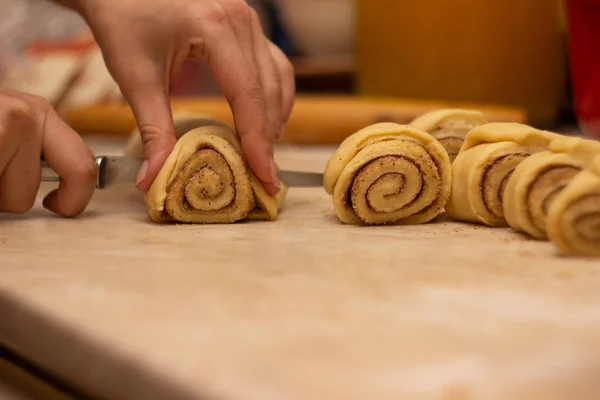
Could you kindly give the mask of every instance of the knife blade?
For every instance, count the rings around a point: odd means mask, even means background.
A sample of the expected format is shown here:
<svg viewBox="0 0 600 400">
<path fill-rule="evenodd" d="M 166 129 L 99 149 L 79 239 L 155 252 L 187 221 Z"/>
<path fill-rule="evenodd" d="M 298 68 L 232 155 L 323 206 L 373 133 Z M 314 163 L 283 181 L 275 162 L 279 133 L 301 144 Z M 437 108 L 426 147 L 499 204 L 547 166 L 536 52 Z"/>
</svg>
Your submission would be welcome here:
<svg viewBox="0 0 600 400">
<path fill-rule="evenodd" d="M 122 156 L 97 156 L 95 157 L 98 174 L 97 172 L 96 189 L 104 189 L 120 183 L 135 183 L 137 175 L 143 161 L 142 157 Z M 321 187 L 323 184 L 323 174 L 319 173 L 296 171 L 278 169 L 278 175 L 285 185 L 289 187 Z M 55 182 L 60 181 L 60 177 L 54 172 L 48 163 L 42 160 L 42 181 L 47 181 Z"/>
<path fill-rule="evenodd" d="M 278 169 L 278 176 L 281 181 L 288 187 L 323 187 L 323 173 L 305 172 L 301 171 L 285 170 Z"/>
<path fill-rule="evenodd" d="M 96 189 L 103 189 L 121 183 L 131 183 L 136 181 L 137 175 L 143 161 L 142 157 L 118 156 L 95 156 L 97 170 Z M 56 182 L 61 180 L 60 178 L 47 162 L 42 159 L 42 181 L 49 181 Z"/>
</svg>

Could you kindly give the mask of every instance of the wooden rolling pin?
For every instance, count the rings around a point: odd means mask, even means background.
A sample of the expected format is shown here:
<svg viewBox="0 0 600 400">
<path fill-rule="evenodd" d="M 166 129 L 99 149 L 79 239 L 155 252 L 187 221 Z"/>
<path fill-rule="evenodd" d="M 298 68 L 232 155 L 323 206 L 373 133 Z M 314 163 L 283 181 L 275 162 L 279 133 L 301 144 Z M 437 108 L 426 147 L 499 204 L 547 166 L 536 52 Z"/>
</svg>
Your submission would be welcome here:
<svg viewBox="0 0 600 400">
<path fill-rule="evenodd" d="M 308 144 L 337 144 L 358 130 L 377 122 L 386 122 L 407 123 L 420 114 L 436 109 L 454 107 L 478 109 L 485 113 L 489 121 L 526 122 L 526 113 L 522 109 L 482 104 L 476 104 L 373 98 L 344 96 L 297 95 L 293 112 L 287 127 L 286 134 L 282 142 Z M 63 115 L 72 128 L 81 134 L 129 135 L 135 127 L 136 123 L 129 106 L 120 104 L 99 106 L 89 108 L 65 110 Z M 229 105 L 223 98 L 204 97 L 172 98 L 172 110 L 203 113 L 223 122 L 233 124 L 233 117 Z"/>
</svg>

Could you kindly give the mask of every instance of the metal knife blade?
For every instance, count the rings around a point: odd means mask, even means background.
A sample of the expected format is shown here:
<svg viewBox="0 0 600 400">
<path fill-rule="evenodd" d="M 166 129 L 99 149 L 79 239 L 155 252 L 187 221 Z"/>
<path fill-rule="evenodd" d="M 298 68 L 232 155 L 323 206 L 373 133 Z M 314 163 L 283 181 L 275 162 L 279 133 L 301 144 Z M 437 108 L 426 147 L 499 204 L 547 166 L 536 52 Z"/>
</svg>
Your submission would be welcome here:
<svg viewBox="0 0 600 400">
<path fill-rule="evenodd" d="M 96 164 L 98 169 L 98 173 L 96 185 L 96 189 L 104 189 L 120 183 L 135 183 L 137 175 L 143 161 L 142 157 L 120 156 L 96 156 Z M 278 175 L 285 185 L 289 187 L 321 187 L 323 184 L 323 173 L 318 173 L 284 170 L 278 170 Z M 60 178 L 45 161 L 42 160 L 42 181 L 60 181 Z"/>
<path fill-rule="evenodd" d="M 97 157 L 97 162 L 100 160 L 98 171 L 99 171 L 97 188 L 101 189 L 105 187 L 109 187 L 116 184 L 125 183 L 135 183 L 143 161 L 143 157 L 119 156 L 105 156 L 101 157 Z"/>
<path fill-rule="evenodd" d="M 289 187 L 323 187 L 323 173 L 318 173 L 298 171 L 282 170 L 278 170 L 278 176 L 285 185 Z"/>
<path fill-rule="evenodd" d="M 121 183 L 130 183 L 136 181 L 137 175 L 143 161 L 142 157 L 118 156 L 95 156 L 97 170 L 96 189 L 103 189 Z M 42 160 L 42 181 L 60 181 L 60 177 L 52 169 L 48 163 Z"/>
</svg>

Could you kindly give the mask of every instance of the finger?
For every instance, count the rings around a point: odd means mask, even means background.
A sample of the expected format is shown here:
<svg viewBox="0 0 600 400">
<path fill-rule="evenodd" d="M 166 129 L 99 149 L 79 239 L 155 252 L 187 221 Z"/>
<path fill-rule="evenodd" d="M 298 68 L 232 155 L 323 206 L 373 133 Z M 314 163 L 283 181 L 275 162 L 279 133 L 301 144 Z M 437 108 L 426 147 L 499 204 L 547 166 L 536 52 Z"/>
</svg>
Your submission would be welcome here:
<svg viewBox="0 0 600 400">
<path fill-rule="evenodd" d="M 266 115 L 266 135 L 269 140 L 273 140 L 277 135 L 281 127 L 283 121 L 282 116 L 282 101 L 281 78 L 270 51 L 267 40 L 262 29 L 258 14 L 251 8 L 250 17 L 254 46 L 263 95 L 265 99 Z"/>
<path fill-rule="evenodd" d="M 2 125 L 2 121 L 0 121 L 0 175 L 3 175 L 5 170 L 19 147 L 20 139 L 19 137 L 9 130 L 5 130 Z M 0 186 L 0 190 L 3 188 Z"/>
<path fill-rule="evenodd" d="M 44 207 L 60 215 L 67 217 L 74 217 L 82 213 L 86 208 L 94 193 L 97 175 L 97 170 L 93 154 L 86 146 L 82 138 L 57 116 L 54 110 L 49 110 L 45 122 L 45 126 L 42 144 L 42 155 L 49 165 L 61 178 L 58 189 L 47 195 L 43 202 Z"/>
<path fill-rule="evenodd" d="M 0 123 L 0 211 L 12 213 L 23 213 L 29 211 L 34 205 L 41 178 L 39 148 L 40 150 L 41 131 L 40 116 L 37 109 L 23 98 L 18 96 L 10 96 L 2 95 L 0 112 L 2 116 Z"/>
<path fill-rule="evenodd" d="M 39 150 L 40 148 L 39 144 L 34 143 L 36 132 L 22 132 L 20 142 L 12 157 L 4 170 L 0 179 L 0 210 L 4 212 L 15 213 L 24 213 L 30 210 L 35 203 L 41 180 L 41 163 Z"/>
<path fill-rule="evenodd" d="M 35 108 L 21 96 L 15 93 L 0 90 L 0 175 L 5 169 L 18 148 L 23 136 L 18 133 L 27 132 L 35 132 L 39 127 L 37 115 Z"/>
<path fill-rule="evenodd" d="M 285 130 L 293 109 L 296 88 L 295 81 L 295 74 L 294 69 L 291 63 L 282 51 L 276 45 L 269 41 L 268 42 L 270 51 L 277 68 L 280 77 L 281 83 L 282 122 L 281 126 L 276 137 L 279 139 L 283 137 Z"/>
<path fill-rule="evenodd" d="M 234 33 L 240 49 L 253 74 L 257 76 L 260 83 L 265 112 L 264 116 L 265 132 L 268 138 L 273 138 L 275 134 L 276 124 L 273 120 L 277 118 L 277 105 L 273 103 L 268 93 L 271 85 L 269 81 L 273 79 L 275 68 L 271 59 L 269 59 L 268 49 L 265 49 L 264 38 L 256 12 L 247 4 L 245 0 L 218 0 L 218 2 L 223 8 L 228 15 L 228 19 Z M 256 24 L 257 20 L 259 25 L 257 30 Z"/>
<path fill-rule="evenodd" d="M 245 155 L 254 174 L 262 181 L 266 191 L 271 195 L 276 194 L 281 186 L 277 177 L 272 158 L 272 146 L 265 134 L 265 107 L 259 78 L 245 59 L 231 27 L 221 22 L 228 16 L 213 15 L 203 23 L 199 25 L 198 29 L 202 29 L 202 35 L 205 39 L 200 46 L 195 46 L 193 50 L 196 55 L 205 59 L 223 93 L 231 106 L 235 122 L 242 144 Z M 226 11 L 215 8 L 211 10 L 212 14 Z"/>
<path fill-rule="evenodd" d="M 181 65 L 186 58 L 178 54 L 171 54 L 170 50 L 174 48 L 169 41 L 170 35 L 159 35 L 154 31 L 147 32 L 148 27 L 138 22 L 129 28 L 133 33 L 124 37 L 117 37 L 109 32 L 98 29 L 97 39 L 103 50 L 107 67 L 121 90 L 123 96 L 132 109 L 143 144 L 144 163 L 140 169 L 136 185 L 141 191 L 146 191 L 155 179 L 175 144 L 176 140 L 169 98 L 171 86 L 171 74 L 175 75 L 179 72 L 174 64 L 177 62 Z M 141 10 L 139 19 L 154 18 L 154 16 L 143 15 L 145 10 Z M 142 35 L 146 41 L 139 42 Z M 168 14 L 169 9 L 163 11 Z"/>
<path fill-rule="evenodd" d="M 247 4 L 245 0 L 217 0 L 218 5 L 222 7 L 223 11 L 227 14 L 227 19 L 235 36 L 238 46 L 250 68 L 256 73 L 257 71 L 256 57 L 254 49 L 250 12 L 250 8 Z"/>
<path fill-rule="evenodd" d="M 165 73 L 163 69 L 156 66 L 153 62 L 142 55 L 129 58 L 135 68 L 128 67 L 118 73 L 118 82 L 126 99 L 130 105 L 136 120 L 138 129 L 142 139 L 144 160 L 137 179 L 136 185 L 141 191 L 146 191 L 155 179 L 167 158 L 173 149 L 176 141 L 175 131 L 169 99 L 168 90 L 170 83 L 165 83 Z"/>
</svg>

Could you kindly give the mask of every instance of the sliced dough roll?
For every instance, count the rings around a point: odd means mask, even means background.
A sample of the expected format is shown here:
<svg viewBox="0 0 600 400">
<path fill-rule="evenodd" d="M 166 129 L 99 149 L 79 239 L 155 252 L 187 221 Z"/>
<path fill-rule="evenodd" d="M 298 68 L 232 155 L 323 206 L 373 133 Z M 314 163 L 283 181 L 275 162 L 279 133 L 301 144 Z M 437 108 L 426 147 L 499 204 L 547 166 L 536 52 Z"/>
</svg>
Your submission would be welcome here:
<svg viewBox="0 0 600 400">
<path fill-rule="evenodd" d="M 526 233 L 542 241 L 548 238 L 546 231 L 546 223 L 548 212 L 553 202 L 560 193 L 571 181 L 589 162 L 592 157 L 600 154 L 600 141 L 560 136 L 550 142 L 547 151 L 537 153 L 524 160 L 515 170 L 506 187 L 503 205 L 504 214 L 507 222 L 513 229 Z"/>
<path fill-rule="evenodd" d="M 324 188 L 332 196 L 335 212 L 341 221 L 348 224 L 418 224 L 428 222 L 441 214 L 449 197 L 452 179 L 450 160 L 442 145 L 430 135 L 425 132 L 413 127 L 391 123 L 380 123 L 368 127 L 357 132 L 342 142 L 327 164 L 324 177 Z"/>
<path fill-rule="evenodd" d="M 600 156 L 596 156 L 588 167 L 574 177 L 571 181 L 560 193 L 553 202 L 549 209 L 546 228 L 550 241 L 562 252 L 567 255 L 593 257 L 600 257 Z"/>
<path fill-rule="evenodd" d="M 449 155 L 451 162 L 455 159 L 464 141 L 465 136 L 469 131 L 477 126 L 489 123 L 482 112 L 476 110 L 460 109 L 441 109 L 422 114 L 413 120 L 410 125 L 429 133 L 441 143 Z"/>
<path fill-rule="evenodd" d="M 276 197 L 269 196 L 258 179 L 251 171 L 244 158 L 240 143 L 233 130 L 218 125 L 206 125 L 187 132 L 180 137 L 157 177 L 145 195 L 145 203 L 151 219 L 156 222 L 207 223 L 231 223 L 243 220 L 274 220 L 286 196 L 287 188 L 283 187 Z"/>
<path fill-rule="evenodd" d="M 460 151 L 452 166 L 453 172 L 453 185 L 450 199 L 446 207 L 447 216 L 455 220 L 484 224 L 493 227 L 507 226 L 503 210 L 503 196 L 505 189 L 514 170 L 520 163 L 531 155 L 547 149 L 549 142 L 558 135 L 545 131 L 541 131 L 526 125 L 517 123 L 489 123 L 474 128 L 467 135 Z"/>
</svg>

